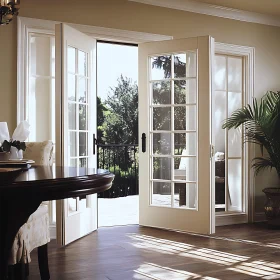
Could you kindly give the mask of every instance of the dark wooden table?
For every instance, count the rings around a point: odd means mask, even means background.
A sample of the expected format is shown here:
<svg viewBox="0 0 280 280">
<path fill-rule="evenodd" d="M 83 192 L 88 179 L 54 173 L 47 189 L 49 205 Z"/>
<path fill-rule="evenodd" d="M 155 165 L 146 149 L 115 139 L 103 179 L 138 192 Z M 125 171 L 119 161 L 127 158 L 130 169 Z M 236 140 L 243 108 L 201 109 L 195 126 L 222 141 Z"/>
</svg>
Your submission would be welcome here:
<svg viewBox="0 0 280 280">
<path fill-rule="evenodd" d="M 22 172 L 10 178 L 0 179 L 0 280 L 7 279 L 7 273 L 8 259 L 13 242 L 16 235 L 21 226 L 26 223 L 29 217 L 39 206 L 44 201 L 56 200 L 75 197 L 80 197 L 105 191 L 111 187 L 114 175 L 105 170 L 98 170 L 81 168 L 65 167 L 48 167 L 38 166 Z"/>
</svg>

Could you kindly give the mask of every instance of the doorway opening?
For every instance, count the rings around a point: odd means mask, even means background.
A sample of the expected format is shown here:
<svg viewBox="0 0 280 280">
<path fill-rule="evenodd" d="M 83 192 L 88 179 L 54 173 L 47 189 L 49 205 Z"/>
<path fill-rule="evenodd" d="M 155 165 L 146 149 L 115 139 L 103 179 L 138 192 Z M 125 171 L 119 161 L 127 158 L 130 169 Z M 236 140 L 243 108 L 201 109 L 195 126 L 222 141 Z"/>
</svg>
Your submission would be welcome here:
<svg viewBox="0 0 280 280">
<path fill-rule="evenodd" d="M 134 44 L 127 44 L 104 41 L 97 41 L 97 150 L 97 160 L 98 168 L 110 170 L 115 176 L 112 188 L 105 192 L 98 195 L 98 227 L 135 224 L 139 224 L 139 199 L 138 195 L 139 191 L 138 180 L 138 46 Z"/>
</svg>

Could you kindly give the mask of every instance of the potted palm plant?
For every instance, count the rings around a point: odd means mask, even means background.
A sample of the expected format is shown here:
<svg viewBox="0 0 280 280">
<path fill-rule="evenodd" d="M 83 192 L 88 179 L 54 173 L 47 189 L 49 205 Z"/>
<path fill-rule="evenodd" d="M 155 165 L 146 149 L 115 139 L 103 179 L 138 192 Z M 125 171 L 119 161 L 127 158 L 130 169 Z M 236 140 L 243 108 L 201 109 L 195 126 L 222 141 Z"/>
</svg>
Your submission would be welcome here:
<svg viewBox="0 0 280 280">
<path fill-rule="evenodd" d="M 225 120 L 223 127 L 228 129 L 239 128 L 243 125 L 245 142 L 249 142 L 260 146 L 261 156 L 253 158 L 252 167 L 255 171 L 255 175 L 266 169 L 275 169 L 280 180 L 280 91 L 274 92 L 270 91 L 258 101 L 254 98 L 252 106 L 248 105 L 233 112 L 231 116 Z M 274 188 L 268 187 L 263 190 L 267 198 L 264 209 L 269 224 L 275 226 L 280 226 L 280 184 L 278 188 Z"/>
</svg>

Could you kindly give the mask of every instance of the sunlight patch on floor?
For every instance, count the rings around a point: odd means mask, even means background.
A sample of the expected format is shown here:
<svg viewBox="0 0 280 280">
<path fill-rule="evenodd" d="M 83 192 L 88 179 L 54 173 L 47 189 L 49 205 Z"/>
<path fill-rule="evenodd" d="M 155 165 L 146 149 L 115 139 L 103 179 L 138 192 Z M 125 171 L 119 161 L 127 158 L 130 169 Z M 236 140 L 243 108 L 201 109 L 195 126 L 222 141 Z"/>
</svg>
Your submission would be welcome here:
<svg viewBox="0 0 280 280">
<path fill-rule="evenodd" d="M 130 234 L 129 237 L 135 241 L 132 245 L 137 248 L 148 250 L 165 254 L 171 254 L 183 257 L 202 260 L 208 262 L 228 266 L 243 262 L 249 259 L 249 257 L 243 256 L 238 255 L 216 250 L 205 248 L 199 248 L 190 244 L 183 243 L 169 240 L 152 237 L 145 235 L 134 234 Z"/>
<path fill-rule="evenodd" d="M 220 279 L 209 277 L 204 277 L 198 274 L 185 271 L 181 270 L 176 270 L 168 267 L 164 267 L 156 264 L 150 263 L 146 263 L 142 265 L 135 271 L 134 279 L 141 279 L 141 276 L 143 276 L 150 279 L 161 280 L 165 279 L 184 280 L 196 279 L 203 280 L 218 280 Z"/>
<path fill-rule="evenodd" d="M 226 269 L 230 270 L 244 274 L 245 274 L 263 279 L 268 279 L 266 280 L 275 279 L 280 279 L 280 264 L 275 263 L 271 262 L 267 262 L 260 260 L 256 260 L 258 261 L 247 262 L 243 262 L 240 264 L 234 267 L 228 268 Z"/>
</svg>

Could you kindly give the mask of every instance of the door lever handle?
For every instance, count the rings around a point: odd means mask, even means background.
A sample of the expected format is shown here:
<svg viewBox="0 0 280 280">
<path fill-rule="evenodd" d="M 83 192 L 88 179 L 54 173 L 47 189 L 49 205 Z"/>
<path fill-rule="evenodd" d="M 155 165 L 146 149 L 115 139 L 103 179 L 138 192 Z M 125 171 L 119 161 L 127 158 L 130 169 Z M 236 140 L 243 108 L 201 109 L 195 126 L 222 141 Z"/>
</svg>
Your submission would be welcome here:
<svg viewBox="0 0 280 280">
<path fill-rule="evenodd" d="M 142 133 L 142 152 L 145 153 L 146 151 L 146 134 L 144 133 Z"/>
</svg>

